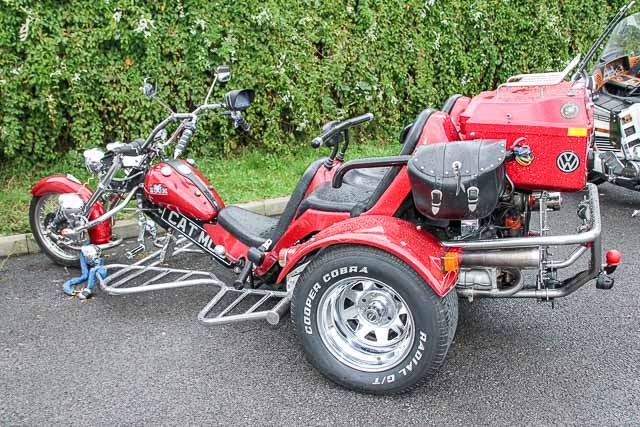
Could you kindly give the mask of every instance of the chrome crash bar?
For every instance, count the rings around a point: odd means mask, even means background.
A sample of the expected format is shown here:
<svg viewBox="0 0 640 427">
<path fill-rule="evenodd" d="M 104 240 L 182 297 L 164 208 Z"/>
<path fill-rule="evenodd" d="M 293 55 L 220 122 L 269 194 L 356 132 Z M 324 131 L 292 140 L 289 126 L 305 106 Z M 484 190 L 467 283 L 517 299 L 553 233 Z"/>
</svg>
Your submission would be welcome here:
<svg viewBox="0 0 640 427">
<path fill-rule="evenodd" d="M 588 249 L 591 253 L 589 267 L 571 277 L 564 280 L 556 287 L 552 288 L 540 287 L 533 289 L 524 289 L 522 277 L 518 277 L 514 286 L 504 290 L 484 290 L 458 289 L 458 295 L 465 297 L 494 297 L 552 299 L 566 296 L 572 293 L 591 280 L 597 277 L 602 268 L 601 237 L 601 222 L 598 190 L 594 184 L 587 184 L 588 195 L 586 201 L 588 207 L 585 223 L 584 232 L 566 235 L 529 237 L 468 241 L 443 241 L 442 243 L 445 247 L 462 248 L 464 252 L 495 250 L 501 250 L 511 252 L 518 248 L 539 248 L 542 254 L 543 248 L 550 246 L 578 246 L 564 261 L 556 262 L 541 262 L 540 267 L 549 271 L 565 268 L 575 263 Z"/>
<path fill-rule="evenodd" d="M 559 246 L 582 245 L 594 242 L 600 238 L 601 230 L 601 225 L 599 199 L 597 188 L 594 184 L 587 184 L 589 209 L 588 227 L 588 231 L 581 233 L 565 235 L 512 238 L 486 240 L 466 241 L 443 241 L 442 243 L 445 247 L 460 248 L 467 250 L 476 250 L 499 249 L 518 248 L 548 246 Z"/>
</svg>

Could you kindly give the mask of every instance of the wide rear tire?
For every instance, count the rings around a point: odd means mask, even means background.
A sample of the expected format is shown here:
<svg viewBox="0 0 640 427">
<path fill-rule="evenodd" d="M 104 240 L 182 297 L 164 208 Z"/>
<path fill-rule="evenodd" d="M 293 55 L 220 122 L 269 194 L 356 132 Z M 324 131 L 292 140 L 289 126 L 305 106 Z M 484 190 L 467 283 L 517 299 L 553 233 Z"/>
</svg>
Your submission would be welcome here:
<svg viewBox="0 0 640 427">
<path fill-rule="evenodd" d="M 458 313 L 457 296 L 453 290 L 443 298 L 437 296 L 425 281 L 412 269 L 399 259 L 381 250 L 359 246 L 340 246 L 326 250 L 312 261 L 303 272 L 294 289 L 291 311 L 297 335 L 309 361 L 324 375 L 333 381 L 353 390 L 375 394 L 392 394 L 408 391 L 437 370 L 442 364 L 455 334 Z"/>
</svg>

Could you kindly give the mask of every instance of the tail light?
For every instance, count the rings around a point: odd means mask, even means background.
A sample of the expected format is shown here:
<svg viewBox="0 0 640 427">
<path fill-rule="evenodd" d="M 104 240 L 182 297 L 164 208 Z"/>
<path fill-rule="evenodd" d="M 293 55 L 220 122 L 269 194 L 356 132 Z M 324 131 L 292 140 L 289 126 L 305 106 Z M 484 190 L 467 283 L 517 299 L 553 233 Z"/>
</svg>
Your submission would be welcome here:
<svg viewBox="0 0 640 427">
<path fill-rule="evenodd" d="M 621 253 L 617 250 L 613 249 L 608 251 L 607 252 L 605 257 L 606 263 L 604 269 L 607 274 L 612 274 L 617 268 L 621 263 Z"/>
</svg>

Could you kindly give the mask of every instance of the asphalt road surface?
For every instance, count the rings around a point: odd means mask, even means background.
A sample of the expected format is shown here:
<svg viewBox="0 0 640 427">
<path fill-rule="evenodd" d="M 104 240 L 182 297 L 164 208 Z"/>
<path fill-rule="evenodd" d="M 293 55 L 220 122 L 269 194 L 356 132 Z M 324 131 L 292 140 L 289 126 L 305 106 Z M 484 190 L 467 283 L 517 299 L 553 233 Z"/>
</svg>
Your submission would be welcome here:
<svg viewBox="0 0 640 427">
<path fill-rule="evenodd" d="M 214 293 L 212 289 L 175 290 L 128 297 L 108 296 L 98 291 L 94 300 L 85 302 L 63 296 L 61 283 L 78 273 L 55 266 L 43 255 L 0 260 L 0 425 L 78 425 L 151 424 L 176 425 L 212 424 L 233 425 L 420 425 L 446 423 L 461 425 L 542 425 L 559 424 L 600 425 L 640 424 L 640 302 L 638 279 L 640 275 L 640 219 L 629 217 L 634 208 L 640 208 L 640 195 L 606 185 L 601 187 L 602 214 L 604 223 L 604 248 L 616 247 L 623 252 L 624 264 L 616 273 L 616 285 L 612 291 L 597 290 L 592 282 L 560 302 L 556 308 L 530 300 L 487 300 L 461 304 L 458 331 L 444 367 L 433 379 L 410 394 L 391 397 L 375 397 L 350 392 L 326 380 L 305 360 L 287 317 L 277 328 L 261 322 L 210 328 L 197 323 L 196 314 Z M 575 224 L 573 206 L 554 216 L 555 225 Z M 209 266 L 207 260 L 193 260 L 201 268 Z M 567 205 L 575 206 L 576 196 L 570 196 Z"/>
</svg>

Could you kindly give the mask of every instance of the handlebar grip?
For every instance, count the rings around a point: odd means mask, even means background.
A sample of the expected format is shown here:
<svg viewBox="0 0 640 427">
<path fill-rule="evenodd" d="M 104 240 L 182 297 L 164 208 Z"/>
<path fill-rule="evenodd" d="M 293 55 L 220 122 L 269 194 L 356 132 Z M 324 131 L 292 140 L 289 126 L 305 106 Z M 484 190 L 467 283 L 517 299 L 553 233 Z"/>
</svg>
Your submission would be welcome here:
<svg viewBox="0 0 640 427">
<path fill-rule="evenodd" d="M 250 130 L 250 126 L 248 122 L 241 116 L 237 119 L 236 120 L 236 127 L 238 127 L 244 131 L 244 132 L 248 132 Z"/>
<path fill-rule="evenodd" d="M 323 143 L 323 138 L 321 136 L 314 138 L 311 143 L 312 147 L 312 148 L 316 149 L 320 147 Z"/>
<path fill-rule="evenodd" d="M 174 158 L 178 158 L 183 152 L 185 150 L 188 143 L 190 139 L 193 134 L 193 129 L 192 131 L 191 127 L 186 127 L 182 133 L 182 134 L 175 148 L 174 153 Z"/>
<path fill-rule="evenodd" d="M 352 123 L 352 125 L 356 125 L 373 120 L 375 118 L 374 117 L 373 113 L 366 113 L 362 115 L 355 117 L 351 119 Z"/>
<path fill-rule="evenodd" d="M 112 153 L 119 154 L 125 156 L 136 156 L 141 154 L 141 149 L 145 141 L 141 139 L 139 139 L 131 142 L 111 149 Z"/>
</svg>

